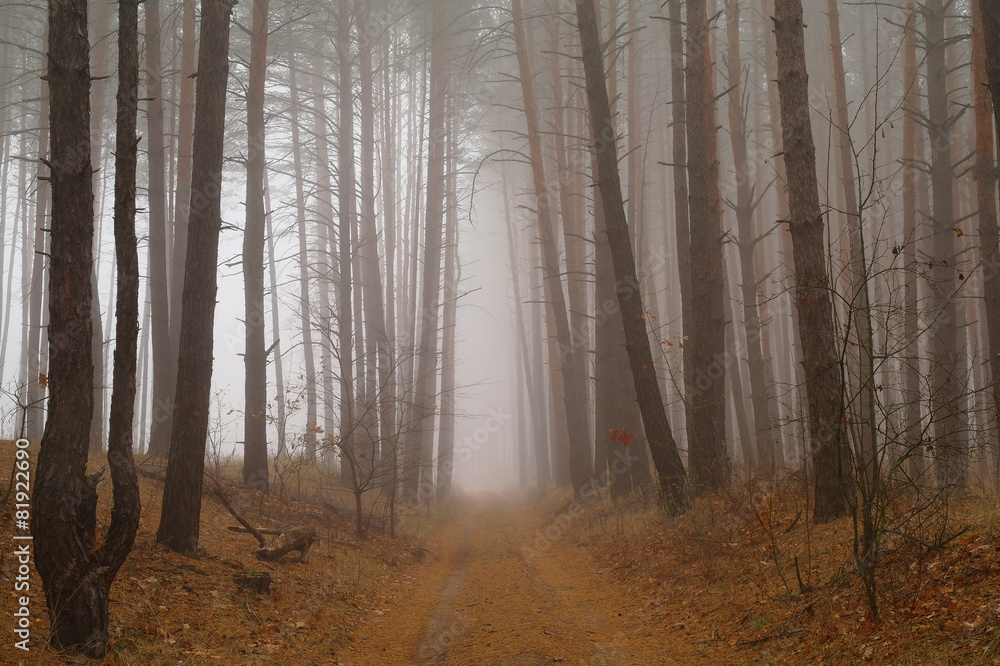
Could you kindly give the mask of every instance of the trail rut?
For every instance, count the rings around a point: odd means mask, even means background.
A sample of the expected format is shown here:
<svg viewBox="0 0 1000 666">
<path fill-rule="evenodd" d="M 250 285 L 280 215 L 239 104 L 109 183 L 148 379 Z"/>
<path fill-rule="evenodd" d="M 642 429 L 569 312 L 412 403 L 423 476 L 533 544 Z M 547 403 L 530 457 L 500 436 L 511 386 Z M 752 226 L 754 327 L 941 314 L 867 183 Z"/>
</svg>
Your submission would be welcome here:
<svg viewBox="0 0 1000 666">
<path fill-rule="evenodd" d="M 439 529 L 432 542 L 434 560 L 425 566 L 417 576 L 407 581 L 390 608 L 363 624 L 354 652 L 344 663 L 353 665 L 420 664 L 492 664 L 532 666 L 542 664 L 645 664 L 700 663 L 704 660 L 689 643 L 671 641 L 669 628 L 649 626 L 634 615 L 638 602 L 610 581 L 584 546 L 563 535 L 555 539 L 539 538 L 553 519 L 552 511 L 537 508 L 526 498 L 489 494 L 469 499 L 463 509 Z"/>
</svg>

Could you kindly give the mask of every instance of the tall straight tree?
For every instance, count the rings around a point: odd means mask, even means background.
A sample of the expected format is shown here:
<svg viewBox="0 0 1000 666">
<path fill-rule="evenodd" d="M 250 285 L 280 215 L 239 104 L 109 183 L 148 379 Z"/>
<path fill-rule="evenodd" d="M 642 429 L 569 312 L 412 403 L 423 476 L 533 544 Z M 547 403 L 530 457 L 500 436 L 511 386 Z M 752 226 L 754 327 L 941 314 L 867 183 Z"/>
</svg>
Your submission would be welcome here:
<svg viewBox="0 0 1000 666">
<path fill-rule="evenodd" d="M 340 387 L 339 406 L 340 431 L 339 440 L 342 482 L 351 487 L 359 480 L 361 471 L 354 468 L 357 457 L 354 447 L 356 439 L 354 394 L 353 350 L 352 346 L 354 321 L 352 317 L 352 244 L 355 233 L 355 219 L 356 215 L 353 86 L 350 40 L 351 6 L 349 0 L 339 0 L 336 41 L 339 77 L 338 167 L 339 185 L 338 236 L 338 256 L 336 280 L 338 342 L 336 354 Z"/>
<path fill-rule="evenodd" d="M 753 230 L 754 198 L 755 191 L 748 159 L 746 121 L 743 103 L 742 65 L 738 0 L 728 0 L 727 15 L 727 34 L 730 136 L 736 173 L 737 195 L 735 214 L 737 222 L 741 288 L 743 303 L 743 323 L 746 334 L 746 352 L 755 430 L 756 457 L 761 476 L 769 480 L 775 478 L 776 450 L 781 444 L 773 423 L 777 416 L 772 384 L 767 375 L 766 364 L 762 348 L 762 327 L 758 302 L 758 274 L 755 253 L 759 240 Z M 739 402 L 744 398 L 740 389 L 733 398 Z M 745 461 L 749 469 L 754 468 L 750 461 Z M 734 386 L 740 388 L 740 383 L 733 379 Z"/>
<path fill-rule="evenodd" d="M 268 488 L 267 421 L 267 383 L 265 341 L 264 282 L 265 206 L 264 196 L 265 160 L 264 96 L 265 90 L 269 0 L 253 0 L 250 54 L 249 83 L 247 91 L 247 128 L 248 136 L 246 198 L 246 221 L 244 232 L 242 261 L 244 278 L 245 314 L 245 380 L 243 480 L 246 485 L 266 493 Z"/>
<path fill-rule="evenodd" d="M 694 319 L 690 261 L 690 236 L 688 202 L 686 109 L 686 88 L 685 81 L 682 6 L 682 0 L 669 0 L 669 34 L 671 66 L 671 113 L 672 173 L 673 187 L 675 252 L 677 259 L 678 285 L 680 293 L 683 335 L 690 339 Z M 682 357 L 684 396 L 685 402 L 696 390 L 694 383 L 695 374 L 690 353 L 684 353 Z M 689 439 L 691 428 L 691 411 L 685 409 L 685 438 Z"/>
<path fill-rule="evenodd" d="M 518 344 L 532 423 L 532 448 L 534 452 L 536 482 L 541 489 L 548 482 L 550 475 L 549 460 L 546 438 L 541 434 L 545 432 L 543 402 L 540 396 L 542 389 L 539 377 L 541 368 L 539 363 L 532 368 L 531 348 L 527 334 L 528 328 L 524 314 L 524 303 L 521 292 L 521 272 L 518 265 L 517 238 L 515 227 L 510 208 L 511 193 L 508 184 L 507 167 L 506 162 L 501 162 L 501 186 L 508 251 L 514 302 L 514 320 L 518 336 Z"/>
<path fill-rule="evenodd" d="M 90 277 L 94 229 L 92 179 L 89 148 L 90 82 L 86 0 L 64 0 L 49 2 L 50 45 L 47 76 L 51 98 L 51 176 L 53 203 L 51 226 L 50 307 L 51 401 L 36 472 L 31 526 L 36 545 L 35 562 L 43 584 L 51 622 L 50 639 L 55 647 L 77 650 L 91 657 L 102 658 L 108 650 L 108 591 L 131 549 L 139 522 L 139 495 L 132 454 L 132 419 L 134 407 L 139 278 L 135 230 L 136 113 L 138 93 L 138 1 L 119 1 L 119 77 L 115 199 L 115 234 L 118 257 L 118 324 L 108 461 L 111 469 L 114 503 L 111 522 L 102 540 L 96 537 L 97 486 L 102 473 L 86 476 L 88 433 L 92 415 L 93 381 L 90 344 L 92 284 Z"/>
<path fill-rule="evenodd" d="M 408 503 L 414 504 L 431 497 L 432 471 L 430 466 L 436 398 L 438 333 L 443 235 L 445 172 L 445 98 L 447 94 L 447 63 L 445 51 L 446 26 L 443 0 L 431 0 L 430 50 L 427 181 L 423 270 L 421 285 L 419 343 L 416 350 L 415 371 L 413 386 L 415 406 L 414 417 L 417 429 L 416 435 L 406 453 L 403 486 Z"/>
<path fill-rule="evenodd" d="M 587 409 L 586 375 L 582 361 L 582 353 L 573 347 L 566 301 L 562 286 L 560 264 L 544 168 L 538 112 L 532 80 L 532 74 L 525 34 L 525 20 L 520 0 L 512 0 L 513 25 L 521 88 L 527 125 L 530 158 L 546 296 L 556 332 L 555 342 L 561 374 L 565 409 L 566 433 L 569 438 L 569 465 L 570 477 L 575 493 L 580 493 L 593 474 L 589 443 L 589 429 L 587 421 Z"/>
<path fill-rule="evenodd" d="M 307 458 L 314 459 L 316 451 L 317 413 L 317 398 L 315 360 L 312 341 L 311 300 L 309 285 L 309 266 L 302 150 L 300 139 L 299 110 L 299 90 L 297 85 L 295 55 L 289 54 L 288 77 L 290 98 L 289 111 L 292 145 L 296 203 L 296 227 L 298 244 L 299 284 L 302 343 L 305 371 L 306 413 L 305 433 L 304 438 Z"/>
<path fill-rule="evenodd" d="M 844 405 L 844 387 L 834 328 L 830 280 L 826 264 L 825 225 L 819 202 L 815 153 L 810 116 L 808 78 L 805 62 L 804 29 L 801 0 L 776 0 L 774 21 L 782 133 L 789 204 L 789 228 L 792 239 L 796 284 L 796 303 L 806 382 L 810 436 L 812 440 L 815 481 L 814 520 L 824 522 L 846 515 L 853 490 L 849 450 L 843 425 Z"/>
<path fill-rule="evenodd" d="M 591 130 L 598 170 L 596 175 L 601 194 L 606 226 L 616 279 L 618 301 L 625 331 L 626 347 L 642 419 L 661 490 L 671 510 L 680 512 L 688 503 L 683 487 L 686 475 L 667 419 L 653 362 L 624 205 L 618 168 L 614 121 L 611 114 L 596 14 L 592 0 L 576 0 L 576 11 L 582 49 Z"/>
<path fill-rule="evenodd" d="M 686 72 L 687 108 L 694 111 L 687 118 L 690 231 L 690 261 L 692 296 L 697 306 L 691 309 L 693 318 L 687 352 L 691 355 L 691 368 L 695 374 L 693 394 L 686 396 L 687 408 L 691 413 L 688 445 L 691 476 L 699 487 L 715 490 L 725 485 L 729 477 L 725 429 L 725 368 L 717 369 L 725 353 L 725 315 L 723 281 L 723 240 L 718 179 L 717 147 L 710 33 L 705 0 L 689 0 L 687 5 L 688 53 Z"/>
<path fill-rule="evenodd" d="M 457 149 L 456 124 L 453 119 L 448 122 L 447 139 L 448 155 L 446 163 L 445 258 L 444 268 L 441 358 L 441 407 L 438 443 L 436 496 L 439 501 L 451 496 L 454 465 L 456 413 L 456 335 L 458 292 L 461 276 L 461 268 L 458 256 L 458 234 Z"/>
<path fill-rule="evenodd" d="M 380 447 L 387 447 L 395 429 L 394 405 L 390 388 L 393 379 L 382 276 L 378 253 L 378 237 L 376 224 L 375 123 L 373 50 L 370 0 L 363 0 L 358 8 L 358 37 L 360 80 L 361 132 L 361 165 L 360 186 L 362 202 L 359 229 L 359 249 L 362 266 L 362 286 L 364 302 L 365 358 L 366 367 L 365 382 L 365 400 L 366 427 L 371 429 L 368 437 L 373 441 L 371 464 L 375 464 L 383 454 Z"/>
<path fill-rule="evenodd" d="M 167 229 L 162 84 L 160 0 L 148 0 L 144 3 L 145 19 L 146 89 L 147 107 L 148 205 L 148 258 L 153 376 L 152 387 L 153 415 L 149 451 L 166 455 L 171 415 L 169 408 L 177 369 L 171 356 L 167 254 Z"/>
<path fill-rule="evenodd" d="M 150 453 L 162 457 L 167 456 L 170 448 L 173 419 L 176 412 L 176 406 L 173 401 L 176 391 L 178 348 L 182 294 L 185 268 L 192 171 L 192 136 L 195 108 L 195 49 L 196 33 L 195 0 L 183 0 L 182 13 L 181 57 L 176 154 L 172 246 L 167 284 L 169 289 L 169 315 L 162 315 L 170 324 L 170 353 L 164 360 L 169 381 L 158 391 L 154 383 L 153 414 L 150 436 Z"/>
<path fill-rule="evenodd" d="M 848 297 L 850 330 L 848 350 L 848 368 L 857 368 L 847 374 L 853 381 L 846 382 L 856 415 L 855 436 L 867 470 L 871 472 L 876 456 L 875 374 L 872 317 L 865 243 L 858 197 L 854 150 L 851 136 L 838 2 L 834 0 L 828 0 L 827 12 L 830 32 L 832 69 L 835 91 L 836 125 L 841 173 L 841 181 L 849 244 L 848 269 Z"/>
<path fill-rule="evenodd" d="M 199 48 L 188 243 L 180 327 L 180 338 L 173 426 L 160 519 L 156 541 L 188 557 L 197 558 L 203 469 L 208 426 L 213 359 L 214 317 L 217 292 L 218 244 L 221 227 L 221 201 L 226 92 L 229 67 L 228 59 L 231 0 L 202 0 L 202 22 Z"/>
<path fill-rule="evenodd" d="M 904 73 L 902 169 L 903 225 L 903 267 L 906 272 L 904 280 L 904 308 L 903 335 L 905 343 L 902 371 L 902 388 L 905 407 L 904 418 L 905 443 L 910 453 L 911 476 L 919 480 L 925 472 L 921 447 L 921 419 L 920 362 L 918 353 L 919 321 L 917 283 L 917 157 L 920 105 L 917 75 L 917 36 L 916 27 L 917 15 L 916 0 L 905 0 L 906 22 L 904 29 Z"/>
<path fill-rule="evenodd" d="M 965 362 L 960 358 L 956 292 L 958 270 L 956 248 L 954 183 L 955 179 L 951 141 L 951 130 L 955 119 L 949 112 L 948 78 L 949 68 L 946 59 L 947 38 L 945 33 L 946 7 L 944 0 L 929 0 L 924 5 L 925 18 L 927 94 L 928 106 L 927 125 L 930 138 L 930 173 L 933 207 L 933 237 L 929 270 L 930 306 L 934 319 L 929 331 L 930 391 L 932 418 L 936 443 L 934 447 L 937 481 L 940 486 L 964 484 L 965 434 L 961 415 L 964 410 L 962 368 Z"/>
<path fill-rule="evenodd" d="M 997 174 L 995 166 L 995 132 L 991 115 L 992 107 L 989 96 L 990 82 L 988 60 L 993 59 L 993 67 L 1000 66 L 1000 54 L 995 35 L 988 33 L 985 25 L 983 3 L 976 1 L 973 5 L 973 88 L 975 108 L 976 146 L 975 176 L 977 185 L 981 260 L 986 268 L 983 275 L 987 325 L 988 356 L 990 363 L 994 424 L 1000 419 L 1000 236 L 997 219 Z M 993 2 L 993 20 L 1000 20 L 1000 11 Z M 993 46 L 987 47 L 987 33 L 994 37 Z M 1000 464 L 1000 449 L 995 452 Z M 997 434 L 992 437 L 995 444 Z"/>
</svg>

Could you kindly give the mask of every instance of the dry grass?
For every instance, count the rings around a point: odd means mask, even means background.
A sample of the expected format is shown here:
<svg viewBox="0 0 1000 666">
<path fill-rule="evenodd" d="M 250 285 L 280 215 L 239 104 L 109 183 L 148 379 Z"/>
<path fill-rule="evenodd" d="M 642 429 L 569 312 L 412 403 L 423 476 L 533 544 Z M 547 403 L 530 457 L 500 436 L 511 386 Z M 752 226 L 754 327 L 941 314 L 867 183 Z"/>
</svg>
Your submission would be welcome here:
<svg viewBox="0 0 1000 666">
<path fill-rule="evenodd" d="M 276 563 L 263 563 L 252 557 L 256 543 L 251 536 L 226 530 L 236 523 L 211 493 L 203 495 L 200 547 L 203 553 L 199 560 L 185 559 L 152 542 L 159 519 L 162 483 L 140 477 L 142 519 L 135 547 L 111 590 L 109 610 L 113 652 L 105 663 L 154 665 L 195 664 L 335 664 L 337 655 L 355 638 L 355 629 L 363 614 L 380 607 L 391 591 L 388 571 L 415 566 L 411 538 L 395 542 L 375 533 L 354 548 L 344 542 L 356 543 L 353 523 L 321 507 L 252 491 L 227 483 L 227 491 L 236 509 L 260 526 L 314 525 L 322 540 L 310 550 L 310 563 L 299 564 L 293 554 Z M 44 647 L 49 628 L 40 579 L 31 573 L 32 650 L 27 655 L 13 648 L 12 627 L 14 596 L 11 592 L 0 595 L 0 633 L 6 637 L 0 647 L 0 663 L 52 664 L 89 662 L 58 654 Z M 238 591 L 232 576 L 254 570 L 269 573 L 273 580 L 272 593 L 261 595 Z M 0 541 L 12 544 L 13 498 L 0 508 Z M 12 446 L 6 442 L 0 446 L 0 500 L 5 490 L 12 459 Z M 12 592 L 16 565 L 8 556 L 0 553 L 0 585 Z M 99 521 L 105 525 L 110 519 L 110 484 L 105 480 L 99 487 Z M 222 468 L 224 479 L 235 478 L 237 468 Z M 32 468 L 37 454 L 36 447 L 32 447 Z"/>
<path fill-rule="evenodd" d="M 660 622 L 692 628 L 691 640 L 704 647 L 705 657 L 712 662 L 713 646 L 735 647 L 746 663 L 888 663 L 911 664 L 962 663 L 1000 663 L 1000 509 L 996 496 L 974 495 L 950 503 L 946 524 L 942 515 L 925 516 L 919 533 L 890 537 L 879 569 L 881 623 L 872 622 L 851 555 L 853 529 L 849 518 L 820 526 L 806 524 L 804 494 L 799 483 L 794 482 L 767 494 L 743 485 L 722 495 L 697 500 L 693 509 L 679 518 L 668 518 L 650 502 L 611 502 L 605 498 L 575 524 L 574 538 L 586 541 L 610 570 L 640 598 L 647 599 L 649 615 Z"/>
</svg>

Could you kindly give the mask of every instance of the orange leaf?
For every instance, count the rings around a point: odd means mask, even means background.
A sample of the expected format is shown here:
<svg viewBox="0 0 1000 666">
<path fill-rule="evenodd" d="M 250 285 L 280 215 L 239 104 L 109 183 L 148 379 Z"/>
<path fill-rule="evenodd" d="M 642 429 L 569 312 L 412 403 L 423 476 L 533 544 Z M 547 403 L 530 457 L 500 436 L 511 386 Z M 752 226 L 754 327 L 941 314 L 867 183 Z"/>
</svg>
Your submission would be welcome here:
<svg viewBox="0 0 1000 666">
<path fill-rule="evenodd" d="M 39 373 L 38 384 L 39 384 L 39 388 L 44 389 L 47 387 L 47 375 L 43 373 Z"/>
</svg>

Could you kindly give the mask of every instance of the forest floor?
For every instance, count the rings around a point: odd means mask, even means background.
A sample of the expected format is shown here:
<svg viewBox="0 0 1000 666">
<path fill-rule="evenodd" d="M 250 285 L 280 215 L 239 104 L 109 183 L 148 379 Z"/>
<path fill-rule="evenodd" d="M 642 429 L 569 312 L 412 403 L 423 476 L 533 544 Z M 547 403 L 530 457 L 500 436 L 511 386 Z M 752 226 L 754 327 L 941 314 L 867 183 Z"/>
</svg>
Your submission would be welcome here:
<svg viewBox="0 0 1000 666">
<path fill-rule="evenodd" d="M 879 574 L 879 622 L 870 613 L 851 557 L 852 529 L 848 519 L 817 527 L 805 523 L 797 493 L 736 491 L 701 501 L 681 518 L 666 517 L 651 500 L 612 503 L 606 496 L 574 502 L 570 492 L 463 493 L 431 513 L 407 512 L 402 525 L 407 535 L 395 541 L 377 533 L 358 543 L 348 520 L 323 508 L 226 486 L 232 503 L 257 525 L 315 525 L 321 538 L 304 564 L 291 555 L 273 564 L 254 559 L 254 538 L 225 529 L 236 523 L 211 494 L 203 498 L 200 560 L 185 559 L 153 544 L 163 484 L 142 477 L 143 518 L 136 546 L 111 590 L 110 623 L 114 648 L 106 664 L 341 664 L 345 666 L 424 664 L 585 664 L 896 663 L 903 664 L 1000 663 L 1000 511 L 996 498 L 970 497 L 949 507 L 949 521 L 928 517 L 908 540 L 888 539 Z M 7 497 L 0 514 L 0 588 L 0 664 L 93 663 L 44 648 L 49 627 L 38 578 L 31 576 L 32 650 L 26 653 L 14 648 L 13 498 Z M 270 573 L 273 588 L 266 595 L 239 591 L 233 576 L 248 573 Z M 0 470 L 10 469 L 12 446 L 0 446 Z M 107 519 L 109 487 L 102 482 L 99 515 Z M 0 501 L 6 493 L 6 479 L 0 478 Z"/>
</svg>

